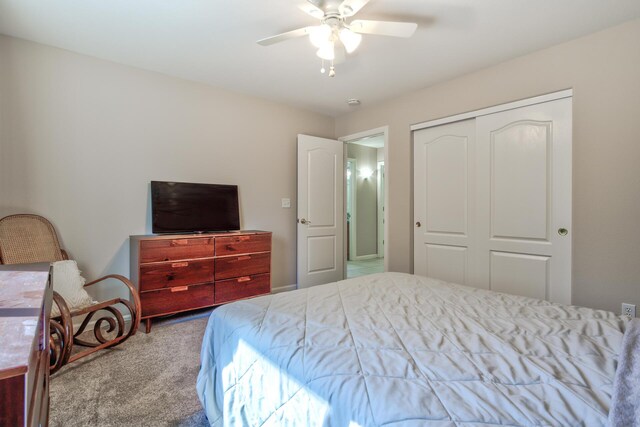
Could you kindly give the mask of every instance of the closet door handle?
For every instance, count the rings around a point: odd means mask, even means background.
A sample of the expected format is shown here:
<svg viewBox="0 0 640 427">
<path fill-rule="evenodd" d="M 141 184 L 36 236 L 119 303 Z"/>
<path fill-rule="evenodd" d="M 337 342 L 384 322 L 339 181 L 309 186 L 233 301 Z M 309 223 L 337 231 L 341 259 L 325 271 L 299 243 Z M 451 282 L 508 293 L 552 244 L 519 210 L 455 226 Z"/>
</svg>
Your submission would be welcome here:
<svg viewBox="0 0 640 427">
<path fill-rule="evenodd" d="M 421 226 L 421 222 L 419 221 L 418 220 L 415 224 L 417 228 L 420 228 Z"/>
</svg>

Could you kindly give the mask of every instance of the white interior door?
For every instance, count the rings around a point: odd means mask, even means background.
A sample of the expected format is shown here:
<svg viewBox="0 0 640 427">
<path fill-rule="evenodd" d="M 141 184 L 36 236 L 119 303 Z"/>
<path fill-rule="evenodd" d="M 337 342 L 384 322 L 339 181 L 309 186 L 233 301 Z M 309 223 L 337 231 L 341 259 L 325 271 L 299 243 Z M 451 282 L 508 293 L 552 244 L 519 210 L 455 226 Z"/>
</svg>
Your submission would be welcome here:
<svg viewBox="0 0 640 427">
<path fill-rule="evenodd" d="M 571 162 L 572 146 L 571 124 L 572 110 L 571 97 L 554 101 L 477 117 L 477 160 L 478 261 L 479 287 L 563 303 L 571 304 L 571 179 L 572 173 Z"/>
<path fill-rule="evenodd" d="M 343 143 L 339 141 L 298 134 L 298 170 L 297 175 L 298 183 L 297 206 L 297 257 L 298 289 L 340 280 L 344 278 L 344 243 L 343 239 L 344 219 L 344 166 Z"/>
<path fill-rule="evenodd" d="M 476 281 L 474 277 L 474 253 L 475 215 L 474 211 L 475 153 L 475 119 L 463 121 L 416 131 L 414 137 L 414 273 L 461 284 L 474 285 Z"/>
</svg>

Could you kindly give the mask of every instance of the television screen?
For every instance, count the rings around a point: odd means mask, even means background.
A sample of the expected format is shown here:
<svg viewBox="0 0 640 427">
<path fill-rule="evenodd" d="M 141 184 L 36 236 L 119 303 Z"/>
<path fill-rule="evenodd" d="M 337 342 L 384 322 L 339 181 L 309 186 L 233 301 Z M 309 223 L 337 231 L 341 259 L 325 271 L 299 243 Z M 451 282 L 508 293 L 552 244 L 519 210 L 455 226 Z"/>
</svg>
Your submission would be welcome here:
<svg viewBox="0 0 640 427">
<path fill-rule="evenodd" d="M 240 230 L 238 194 L 238 189 L 236 185 L 225 185 L 169 182 L 151 181 L 152 214 L 152 233 L 172 233 Z"/>
</svg>

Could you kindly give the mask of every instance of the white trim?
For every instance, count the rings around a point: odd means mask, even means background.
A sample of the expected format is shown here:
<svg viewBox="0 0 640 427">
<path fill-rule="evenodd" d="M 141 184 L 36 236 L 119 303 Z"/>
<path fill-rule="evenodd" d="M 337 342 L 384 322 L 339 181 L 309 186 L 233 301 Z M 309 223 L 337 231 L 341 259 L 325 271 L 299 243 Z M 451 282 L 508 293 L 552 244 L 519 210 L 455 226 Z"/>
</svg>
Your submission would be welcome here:
<svg viewBox="0 0 640 427">
<path fill-rule="evenodd" d="M 357 228 L 357 175 L 358 171 L 356 158 L 351 158 L 347 157 L 347 162 L 351 162 L 353 166 L 351 177 L 349 179 L 351 182 L 351 195 L 352 208 L 350 225 L 349 230 L 349 237 L 348 242 L 350 246 L 347 251 L 353 260 L 357 255 L 357 236 L 356 232 Z M 345 260 L 349 261 L 349 257 L 345 256 Z M 347 207 L 345 203 L 345 216 Z M 345 231 L 347 228 L 345 224 Z M 345 193 L 345 199 L 346 197 L 346 191 Z"/>
<path fill-rule="evenodd" d="M 381 161 L 377 161 L 377 183 L 376 187 L 377 193 L 377 219 L 376 223 L 377 239 L 377 257 L 384 257 L 384 217 L 385 206 L 384 205 L 384 198 L 380 198 L 381 192 L 384 196 L 385 163 L 385 160 Z M 383 233 L 379 233 L 381 229 Z"/>
<path fill-rule="evenodd" d="M 273 294 L 285 292 L 294 290 L 298 289 L 297 284 L 291 284 L 289 285 L 281 286 L 276 288 L 272 288 L 271 290 L 271 294 Z"/>
<path fill-rule="evenodd" d="M 338 140 L 346 143 L 367 137 L 378 135 L 383 135 L 384 141 L 385 175 L 384 187 L 385 199 L 385 206 L 389 206 L 389 168 L 388 164 L 389 152 L 389 126 L 383 126 L 381 127 L 356 133 L 338 138 Z M 389 209 L 385 209 L 384 220 L 385 220 L 384 229 L 384 239 L 385 243 L 384 248 L 384 271 L 389 271 L 388 262 L 389 262 L 388 249 L 389 248 L 388 227 L 389 222 L 388 215 Z M 344 212 L 344 223 L 346 228 L 346 206 Z M 345 171 L 346 169 L 346 160 L 345 162 Z M 346 245 L 346 239 L 344 244 Z"/>
<path fill-rule="evenodd" d="M 388 130 L 388 126 L 385 126 L 361 132 L 338 138 L 338 140 L 344 142 L 348 142 L 382 134 L 386 135 L 385 136 L 385 147 L 386 149 L 387 142 Z"/>
<path fill-rule="evenodd" d="M 560 99 L 573 97 L 573 88 L 551 93 L 530 98 L 518 100 L 513 102 L 498 105 L 486 108 L 437 119 L 415 124 L 410 127 L 410 130 L 413 131 L 464 120 L 477 117 L 504 111 L 542 103 Z"/>
</svg>

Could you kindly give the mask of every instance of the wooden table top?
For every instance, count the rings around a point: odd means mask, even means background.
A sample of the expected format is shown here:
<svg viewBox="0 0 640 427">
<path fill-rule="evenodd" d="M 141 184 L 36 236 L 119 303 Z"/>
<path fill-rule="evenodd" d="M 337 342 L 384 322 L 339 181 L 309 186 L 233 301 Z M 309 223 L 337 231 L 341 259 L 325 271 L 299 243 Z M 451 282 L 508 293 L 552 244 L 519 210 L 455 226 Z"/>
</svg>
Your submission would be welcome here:
<svg viewBox="0 0 640 427">
<path fill-rule="evenodd" d="M 26 370 L 29 363 L 29 358 L 35 337 L 38 319 L 40 315 L 48 281 L 49 271 L 49 262 L 40 264 L 20 265 L 0 265 L 0 378 L 16 375 Z"/>
</svg>

